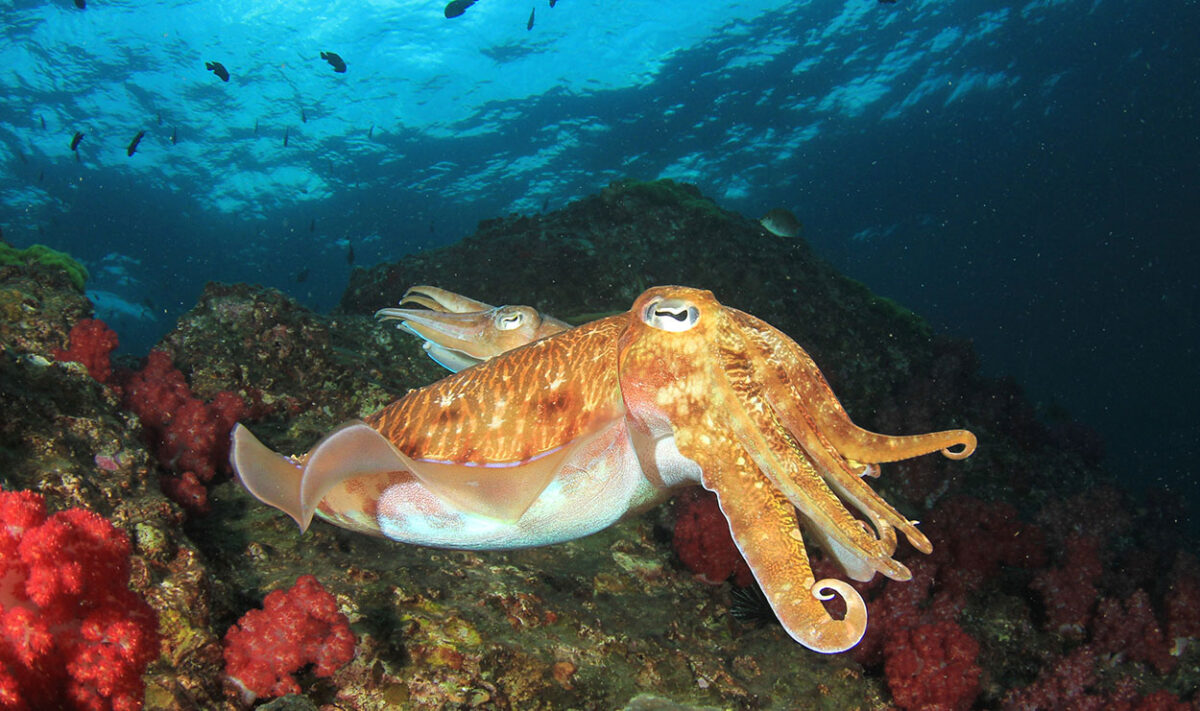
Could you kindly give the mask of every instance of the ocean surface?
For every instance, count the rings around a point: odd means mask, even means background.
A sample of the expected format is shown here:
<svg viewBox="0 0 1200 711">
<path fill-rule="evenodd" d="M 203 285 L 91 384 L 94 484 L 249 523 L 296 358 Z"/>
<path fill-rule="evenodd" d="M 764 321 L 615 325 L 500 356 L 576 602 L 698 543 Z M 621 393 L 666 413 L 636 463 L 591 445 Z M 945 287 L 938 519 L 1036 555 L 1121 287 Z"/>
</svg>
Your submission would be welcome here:
<svg viewBox="0 0 1200 711">
<path fill-rule="evenodd" d="M 44 243 L 82 259 L 91 271 L 88 292 L 132 354 L 144 354 L 211 280 L 256 282 L 280 288 L 319 310 L 334 307 L 353 269 L 460 240 L 483 218 L 556 209 L 623 177 L 690 181 L 724 207 L 755 216 L 782 205 L 804 221 L 803 238 L 842 271 L 928 319 L 942 332 L 973 339 L 987 372 L 1020 382 L 1048 420 L 1075 418 L 1103 436 L 1110 468 L 1135 491 L 1156 487 L 1194 500 L 1198 486 L 1192 468 L 1200 436 L 1198 348 L 1200 197 L 1200 38 L 1196 0 L 995 3 L 907 0 L 685 2 L 678 0 L 479 1 L 455 19 L 430 0 L 155 2 L 141 0 L 2 0 L 0 9 L 0 230 L 13 246 Z M 321 52 L 339 54 L 347 71 L 338 73 Z M 219 61 L 230 80 L 205 68 Z"/>
</svg>

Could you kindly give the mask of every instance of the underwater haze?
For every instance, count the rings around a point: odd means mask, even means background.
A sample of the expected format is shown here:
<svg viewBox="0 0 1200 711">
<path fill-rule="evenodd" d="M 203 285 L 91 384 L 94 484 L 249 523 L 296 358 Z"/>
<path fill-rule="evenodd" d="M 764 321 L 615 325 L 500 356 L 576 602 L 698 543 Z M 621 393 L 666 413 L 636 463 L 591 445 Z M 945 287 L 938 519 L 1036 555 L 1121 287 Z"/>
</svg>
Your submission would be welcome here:
<svg viewBox="0 0 1200 711">
<path fill-rule="evenodd" d="M 255 282 L 277 287 L 322 310 L 337 304 L 351 269 L 456 241 L 489 217 L 554 210 L 619 178 L 671 178 L 694 183 L 720 206 L 756 216 L 783 205 L 805 223 L 803 238 L 841 270 L 928 319 L 941 331 L 973 339 L 989 374 L 1014 376 L 1050 418 L 1070 416 L 1101 431 L 1113 471 L 1194 498 L 1192 464 L 1200 437 L 1197 313 L 1200 51 L 1195 0 L 978 2 L 942 0 L 746 0 L 735 2 L 664 0 L 480 0 L 453 19 L 431 0 L 152 1 L 137 0 L 0 0 L 0 228 L 11 245 L 47 244 L 86 261 L 89 295 L 131 352 L 141 354 L 193 303 L 207 280 Z M 338 73 L 322 52 L 339 54 L 347 71 Z M 212 61 L 228 70 L 228 82 L 205 67 Z"/>
</svg>

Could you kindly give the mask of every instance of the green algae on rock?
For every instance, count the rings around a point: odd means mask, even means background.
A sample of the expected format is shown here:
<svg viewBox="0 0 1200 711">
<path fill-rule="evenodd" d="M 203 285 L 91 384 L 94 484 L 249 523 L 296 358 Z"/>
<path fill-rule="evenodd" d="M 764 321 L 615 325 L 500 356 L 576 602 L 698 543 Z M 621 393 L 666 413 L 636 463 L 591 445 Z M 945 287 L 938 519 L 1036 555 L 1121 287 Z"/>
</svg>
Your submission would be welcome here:
<svg viewBox="0 0 1200 711">
<path fill-rule="evenodd" d="M 89 276 L 85 267 L 79 262 L 67 254 L 44 245 L 35 244 L 23 249 L 19 249 L 0 242 L 0 266 L 13 265 L 34 266 L 63 272 L 67 275 L 71 282 L 81 293 L 84 289 L 84 285 Z"/>
</svg>

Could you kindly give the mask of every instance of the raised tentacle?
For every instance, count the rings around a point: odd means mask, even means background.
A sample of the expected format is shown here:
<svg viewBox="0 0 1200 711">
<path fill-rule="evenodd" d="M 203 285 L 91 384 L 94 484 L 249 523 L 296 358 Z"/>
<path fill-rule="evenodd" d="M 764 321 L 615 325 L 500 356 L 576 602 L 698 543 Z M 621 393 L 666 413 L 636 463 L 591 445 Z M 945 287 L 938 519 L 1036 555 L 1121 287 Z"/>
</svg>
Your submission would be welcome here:
<svg viewBox="0 0 1200 711">
<path fill-rule="evenodd" d="M 729 309 L 739 321 L 755 330 L 777 334 L 777 343 L 781 353 L 794 369 L 789 381 L 796 385 L 798 395 L 812 413 L 818 429 L 828 437 L 838 451 L 848 458 L 863 463 L 882 463 L 911 458 L 939 451 L 950 459 L 962 459 L 974 452 L 977 442 L 975 436 L 967 430 L 950 430 L 918 435 L 884 435 L 866 430 L 853 423 L 821 372 L 806 351 L 784 334 L 760 319 L 733 309 Z"/>
<path fill-rule="evenodd" d="M 778 340 L 786 337 L 775 329 L 763 330 L 757 327 L 762 321 L 743 323 L 742 333 L 748 345 L 758 353 L 755 378 L 760 382 L 771 407 L 785 427 L 797 440 L 801 449 L 811 457 L 826 482 L 842 498 L 870 520 L 875 529 L 883 551 L 890 556 L 896 549 L 896 529 L 900 530 L 915 548 L 926 553 L 932 550 L 929 540 L 904 516 L 877 494 L 863 479 L 864 465 L 847 459 L 822 432 L 813 411 L 805 400 L 801 385 L 806 373 L 793 370 L 789 351 Z"/>
<path fill-rule="evenodd" d="M 801 513 L 806 523 L 805 530 L 819 537 L 826 551 L 835 557 L 850 576 L 859 581 L 870 580 L 877 571 L 895 580 L 911 579 L 911 571 L 890 556 L 895 547 L 894 540 L 876 538 L 863 523 L 854 517 L 826 482 L 829 473 L 826 468 L 837 464 L 821 460 L 822 450 L 805 448 L 780 421 L 771 405 L 772 394 L 763 388 L 758 370 L 744 354 L 751 343 L 730 343 L 734 350 L 721 353 L 722 370 L 731 391 L 736 394 L 737 403 L 724 403 L 728 424 L 762 472 Z M 723 373 L 713 373 L 714 379 L 719 379 Z"/>
<path fill-rule="evenodd" d="M 398 304 L 413 303 L 439 312 L 458 313 L 468 313 L 492 310 L 493 306 L 447 290 L 432 286 L 424 285 L 419 285 L 408 288 Z"/>
</svg>

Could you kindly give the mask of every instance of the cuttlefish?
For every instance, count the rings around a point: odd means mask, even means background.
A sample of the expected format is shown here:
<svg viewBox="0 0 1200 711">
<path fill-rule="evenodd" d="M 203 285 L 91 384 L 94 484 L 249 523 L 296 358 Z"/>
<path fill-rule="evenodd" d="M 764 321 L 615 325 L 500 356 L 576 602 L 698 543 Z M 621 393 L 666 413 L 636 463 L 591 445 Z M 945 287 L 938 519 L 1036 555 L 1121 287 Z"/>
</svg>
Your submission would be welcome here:
<svg viewBox="0 0 1200 711">
<path fill-rule="evenodd" d="M 315 515 L 347 528 L 409 543 L 468 549 L 501 549 L 551 544 L 587 535 L 665 499 L 675 489 L 696 484 L 716 493 L 734 540 L 776 615 L 792 639 L 817 652 L 839 652 L 856 645 L 865 630 L 868 615 L 862 598 L 848 582 L 834 578 L 815 580 L 805 546 L 805 535 L 821 544 L 852 580 L 869 580 L 877 572 L 900 581 L 912 576 L 893 556 L 899 530 L 918 551 L 931 552 L 929 540 L 867 485 L 863 475 L 876 476 L 879 464 L 939 452 L 954 460 L 972 454 L 977 439 L 965 429 L 906 436 L 877 435 L 853 424 L 808 353 L 781 332 L 747 313 L 721 305 L 709 291 L 670 286 L 648 289 L 627 312 L 565 330 L 498 355 L 409 394 L 363 420 L 347 423 L 325 437 L 307 454 L 289 458 L 272 452 L 241 425 L 234 429 L 231 459 L 239 479 L 253 495 L 291 515 L 305 530 Z M 823 604 L 835 596 L 845 601 L 845 615 L 835 618 Z"/>
<path fill-rule="evenodd" d="M 421 337 L 423 350 L 430 358 L 452 372 L 456 372 L 494 357 L 502 353 L 568 329 L 570 325 L 529 306 L 517 305 L 493 306 L 437 287 L 421 285 L 409 288 L 399 302 L 400 307 L 407 303 L 421 305 L 426 309 L 383 308 L 374 313 L 379 320 L 399 320 L 399 327 Z"/>
</svg>

